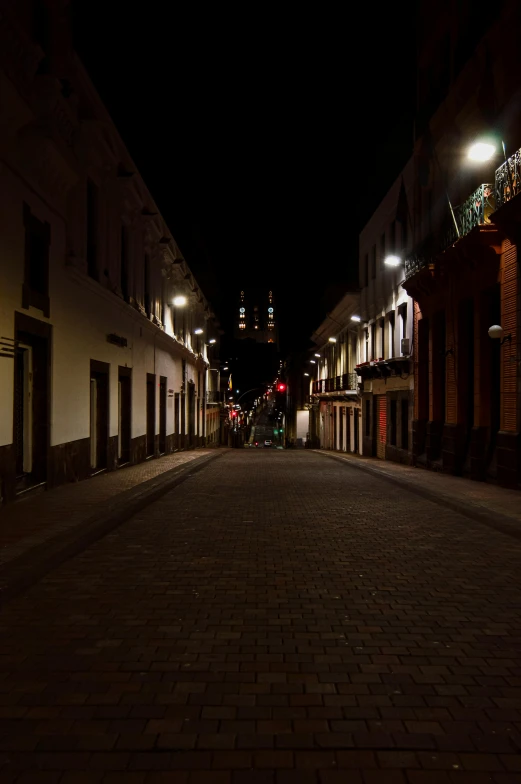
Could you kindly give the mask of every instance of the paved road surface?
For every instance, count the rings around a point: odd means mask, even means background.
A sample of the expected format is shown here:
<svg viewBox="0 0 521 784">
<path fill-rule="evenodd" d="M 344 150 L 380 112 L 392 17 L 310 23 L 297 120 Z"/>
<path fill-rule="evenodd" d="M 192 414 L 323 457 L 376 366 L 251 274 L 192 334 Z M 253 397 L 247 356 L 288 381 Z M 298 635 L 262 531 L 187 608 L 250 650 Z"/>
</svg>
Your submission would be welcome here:
<svg viewBox="0 0 521 784">
<path fill-rule="evenodd" d="M 0 619 L 0 781 L 218 784 L 482 784 L 518 784 L 521 780 L 521 542 L 332 459 L 302 451 L 232 450 L 78 556 L 62 565 L 21 597 L 4 606 Z"/>
</svg>

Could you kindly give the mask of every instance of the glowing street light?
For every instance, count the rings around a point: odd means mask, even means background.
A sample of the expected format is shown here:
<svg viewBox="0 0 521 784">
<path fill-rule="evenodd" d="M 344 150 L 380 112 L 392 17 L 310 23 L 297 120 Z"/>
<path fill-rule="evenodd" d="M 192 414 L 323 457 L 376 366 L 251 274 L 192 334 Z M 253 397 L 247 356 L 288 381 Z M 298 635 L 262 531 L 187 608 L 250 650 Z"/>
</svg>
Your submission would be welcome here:
<svg viewBox="0 0 521 784">
<path fill-rule="evenodd" d="M 468 149 L 468 159 L 479 162 L 485 162 L 490 160 L 496 153 L 496 146 L 489 142 L 476 142 Z"/>
<path fill-rule="evenodd" d="M 198 328 L 194 330 L 194 334 L 197 335 L 199 335 L 203 333 L 203 329 L 202 328 Z"/>
<path fill-rule="evenodd" d="M 351 317 L 351 321 L 358 322 L 362 321 L 360 320 L 362 319 L 359 316 L 355 315 L 352 316 Z"/>
<path fill-rule="evenodd" d="M 329 337 L 329 342 L 334 343 L 338 342 L 336 341 L 338 340 L 334 337 Z"/>
<path fill-rule="evenodd" d="M 216 343 L 216 339 L 213 338 L 209 340 L 209 344 L 214 344 Z"/>
<path fill-rule="evenodd" d="M 187 298 L 183 295 L 178 295 L 174 297 L 173 301 L 173 305 L 177 307 L 182 307 L 186 305 L 187 303 Z"/>
<path fill-rule="evenodd" d="M 320 358 L 321 355 L 319 353 L 315 353 L 314 356 Z"/>
<path fill-rule="evenodd" d="M 304 375 L 305 376 L 309 376 L 309 373 L 305 372 Z"/>
<path fill-rule="evenodd" d="M 401 260 L 399 256 L 395 255 L 388 255 L 384 260 L 384 264 L 391 267 L 397 267 L 401 264 Z"/>
</svg>

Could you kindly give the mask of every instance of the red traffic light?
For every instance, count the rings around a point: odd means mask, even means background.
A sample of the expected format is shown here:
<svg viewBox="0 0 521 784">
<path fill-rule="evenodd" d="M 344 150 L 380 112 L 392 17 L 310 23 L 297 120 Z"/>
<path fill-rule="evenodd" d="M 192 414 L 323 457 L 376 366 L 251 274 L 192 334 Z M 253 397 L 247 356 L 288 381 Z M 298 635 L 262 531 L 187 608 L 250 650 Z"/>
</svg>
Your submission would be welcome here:
<svg viewBox="0 0 521 784">
<path fill-rule="evenodd" d="M 286 389 L 286 384 L 282 383 L 279 383 L 277 386 L 277 391 L 280 392 L 284 392 Z"/>
<path fill-rule="evenodd" d="M 237 416 L 237 412 L 236 411 L 232 411 L 232 417 L 236 417 Z"/>
</svg>

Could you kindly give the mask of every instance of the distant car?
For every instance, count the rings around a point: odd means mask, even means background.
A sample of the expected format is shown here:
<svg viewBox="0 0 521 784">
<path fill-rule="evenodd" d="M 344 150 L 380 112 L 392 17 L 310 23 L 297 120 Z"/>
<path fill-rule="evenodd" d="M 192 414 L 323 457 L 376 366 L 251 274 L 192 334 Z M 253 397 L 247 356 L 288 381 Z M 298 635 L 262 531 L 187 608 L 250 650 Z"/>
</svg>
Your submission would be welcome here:
<svg viewBox="0 0 521 784">
<path fill-rule="evenodd" d="M 264 446 L 267 447 L 271 447 L 272 445 L 272 441 L 268 439 L 267 438 L 264 442 Z"/>
</svg>

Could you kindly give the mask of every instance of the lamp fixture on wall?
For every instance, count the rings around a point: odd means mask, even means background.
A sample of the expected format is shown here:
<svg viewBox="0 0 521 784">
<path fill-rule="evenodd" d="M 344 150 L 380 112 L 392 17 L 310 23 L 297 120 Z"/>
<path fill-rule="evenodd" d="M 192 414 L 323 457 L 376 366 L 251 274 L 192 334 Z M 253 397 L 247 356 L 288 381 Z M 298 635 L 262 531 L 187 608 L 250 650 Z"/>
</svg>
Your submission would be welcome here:
<svg viewBox="0 0 521 784">
<path fill-rule="evenodd" d="M 488 330 L 489 337 L 492 339 L 501 339 L 500 346 L 507 342 L 511 342 L 512 338 L 511 333 L 503 337 L 504 332 L 503 328 L 499 325 L 492 325 Z"/>
</svg>

